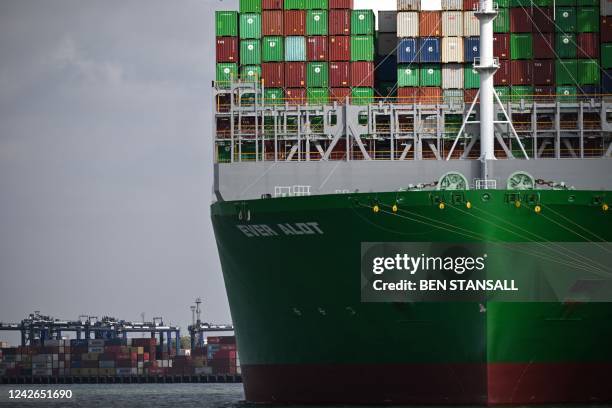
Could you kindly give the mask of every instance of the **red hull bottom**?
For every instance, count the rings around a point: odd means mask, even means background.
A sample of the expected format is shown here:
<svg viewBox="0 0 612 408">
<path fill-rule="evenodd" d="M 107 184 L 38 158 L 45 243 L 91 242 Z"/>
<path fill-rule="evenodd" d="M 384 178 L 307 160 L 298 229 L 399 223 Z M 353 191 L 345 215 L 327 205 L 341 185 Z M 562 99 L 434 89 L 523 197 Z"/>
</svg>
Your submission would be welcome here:
<svg viewBox="0 0 612 408">
<path fill-rule="evenodd" d="M 377 365 L 251 365 L 242 367 L 245 392 L 247 401 L 256 403 L 311 404 L 474 404 L 483 405 L 551 403 L 612 402 L 612 363 L 602 364 L 527 364 L 435 364 Z"/>
</svg>

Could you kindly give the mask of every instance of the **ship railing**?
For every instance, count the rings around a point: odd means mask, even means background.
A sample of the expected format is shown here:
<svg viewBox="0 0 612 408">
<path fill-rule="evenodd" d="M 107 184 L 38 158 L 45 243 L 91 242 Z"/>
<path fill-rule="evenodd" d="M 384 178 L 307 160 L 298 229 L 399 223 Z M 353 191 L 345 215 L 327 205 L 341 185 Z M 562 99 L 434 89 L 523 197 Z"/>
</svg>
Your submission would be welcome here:
<svg viewBox="0 0 612 408">
<path fill-rule="evenodd" d="M 294 197 L 311 196 L 311 186 L 303 185 L 294 185 L 292 186 L 275 186 L 275 191 L 274 198 L 290 197 Z"/>
<path fill-rule="evenodd" d="M 497 181 L 494 179 L 475 179 L 474 181 L 474 185 L 476 190 L 483 190 L 496 189 L 497 187 Z"/>
</svg>

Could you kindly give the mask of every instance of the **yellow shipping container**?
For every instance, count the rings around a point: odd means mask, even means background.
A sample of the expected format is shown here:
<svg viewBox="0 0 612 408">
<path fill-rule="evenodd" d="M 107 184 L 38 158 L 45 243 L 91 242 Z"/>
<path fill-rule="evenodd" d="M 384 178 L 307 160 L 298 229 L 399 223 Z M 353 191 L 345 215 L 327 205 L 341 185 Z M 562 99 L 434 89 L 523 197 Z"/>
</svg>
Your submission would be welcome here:
<svg viewBox="0 0 612 408">
<path fill-rule="evenodd" d="M 137 347 L 137 354 L 143 354 L 144 352 L 144 347 Z"/>
</svg>

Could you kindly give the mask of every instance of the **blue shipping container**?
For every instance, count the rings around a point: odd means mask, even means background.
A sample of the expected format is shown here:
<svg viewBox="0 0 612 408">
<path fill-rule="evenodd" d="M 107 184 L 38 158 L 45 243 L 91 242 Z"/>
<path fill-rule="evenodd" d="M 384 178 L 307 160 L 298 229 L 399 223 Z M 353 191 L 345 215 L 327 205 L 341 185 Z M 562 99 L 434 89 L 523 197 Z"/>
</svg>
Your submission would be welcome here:
<svg viewBox="0 0 612 408">
<path fill-rule="evenodd" d="M 405 38 L 400 40 L 397 51 L 398 55 L 398 63 L 409 64 L 418 62 L 417 59 L 417 44 L 415 38 Z"/>
<path fill-rule="evenodd" d="M 600 91 L 600 87 L 596 85 L 582 85 L 581 87 L 582 91 L 581 93 L 585 95 L 593 96 L 601 93 Z"/>
<path fill-rule="evenodd" d="M 376 71 L 376 77 L 384 80 L 385 81 L 397 81 L 397 62 L 396 58 L 392 56 L 387 57 L 381 57 L 377 59 L 375 63 Z"/>
<path fill-rule="evenodd" d="M 302 36 L 288 36 L 285 40 L 285 61 L 293 62 L 297 62 L 306 61 L 306 38 Z"/>
<path fill-rule="evenodd" d="M 474 59 L 480 56 L 480 52 L 479 45 L 480 47 L 479 37 L 464 37 L 464 59 L 466 63 L 472 64 L 474 61 Z"/>
<path fill-rule="evenodd" d="M 612 69 L 606 69 L 602 75 L 602 93 L 605 94 L 612 94 Z"/>
<path fill-rule="evenodd" d="M 430 63 L 441 62 L 440 38 L 428 38 L 419 38 L 419 58 L 420 62 L 425 63 Z"/>
</svg>

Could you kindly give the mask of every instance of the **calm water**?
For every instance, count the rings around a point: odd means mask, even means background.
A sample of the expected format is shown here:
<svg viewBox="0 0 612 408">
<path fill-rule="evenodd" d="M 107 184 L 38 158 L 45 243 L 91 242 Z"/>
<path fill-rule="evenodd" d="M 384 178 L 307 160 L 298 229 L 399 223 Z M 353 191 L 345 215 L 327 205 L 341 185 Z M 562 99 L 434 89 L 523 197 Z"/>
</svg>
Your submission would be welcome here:
<svg viewBox="0 0 612 408">
<path fill-rule="evenodd" d="M 0 408 L 12 407 L 130 407 L 163 408 L 167 407 L 178 408 L 266 408 L 261 405 L 248 404 L 244 402 L 242 384 L 123 384 L 101 385 L 77 384 L 73 385 L 40 385 L 36 386 L 28 385 L 0 385 Z M 72 399 L 54 400 L 12 400 L 8 398 L 10 389 L 28 390 L 26 389 L 41 390 L 71 389 L 73 393 Z M 562 408 L 579 408 L 575 405 L 569 405 Z M 598 408 L 603 406 L 592 405 L 587 408 Z M 541 405 L 536 408 L 546 408 Z M 292 408 L 285 405 L 283 408 Z"/>
</svg>

